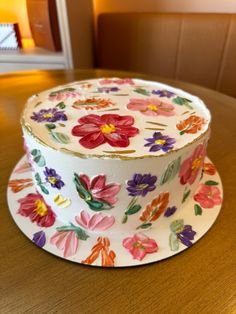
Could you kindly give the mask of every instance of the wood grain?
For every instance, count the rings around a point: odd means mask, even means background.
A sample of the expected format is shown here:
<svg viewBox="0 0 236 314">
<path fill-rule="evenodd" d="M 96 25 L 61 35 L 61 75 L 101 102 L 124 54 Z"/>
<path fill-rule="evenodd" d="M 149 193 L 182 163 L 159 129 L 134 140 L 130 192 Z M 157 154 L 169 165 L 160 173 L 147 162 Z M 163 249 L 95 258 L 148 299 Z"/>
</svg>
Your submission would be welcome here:
<svg viewBox="0 0 236 314">
<path fill-rule="evenodd" d="M 208 155 L 215 163 L 220 173 L 224 188 L 224 202 L 222 210 L 216 222 L 207 235 L 188 250 L 172 258 L 146 266 L 118 269 L 108 269 L 94 268 L 65 261 L 39 249 L 28 240 L 16 226 L 9 214 L 6 199 L 6 189 L 9 176 L 15 164 L 23 154 L 21 128 L 19 122 L 20 113 L 27 98 L 33 94 L 56 85 L 65 83 L 70 81 L 102 76 L 131 76 L 154 79 L 159 79 L 130 73 L 99 70 L 77 70 L 75 71 L 43 71 L 21 72 L 0 76 L 0 176 L 1 180 L 0 191 L 0 206 L 1 210 L 0 233 L 0 313 L 169 313 L 236 313 L 236 301 L 235 242 L 236 236 L 235 215 L 236 133 L 236 99 L 224 95 L 208 89 L 186 83 L 163 79 L 159 80 L 183 89 L 197 95 L 205 101 L 212 113 L 213 118 L 211 139 L 208 151 Z"/>
</svg>

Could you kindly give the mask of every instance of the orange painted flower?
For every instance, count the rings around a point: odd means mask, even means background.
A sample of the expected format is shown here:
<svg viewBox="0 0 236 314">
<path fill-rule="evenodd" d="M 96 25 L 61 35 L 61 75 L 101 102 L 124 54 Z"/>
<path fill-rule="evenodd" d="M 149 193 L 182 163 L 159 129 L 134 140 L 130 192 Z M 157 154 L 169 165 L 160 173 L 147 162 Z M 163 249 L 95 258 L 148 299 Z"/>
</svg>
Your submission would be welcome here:
<svg viewBox="0 0 236 314">
<path fill-rule="evenodd" d="M 97 242 L 92 248 L 91 254 L 84 260 L 83 259 L 82 263 L 91 265 L 96 260 L 97 260 L 101 252 L 101 266 L 104 266 L 109 267 L 114 266 L 114 262 L 116 255 L 114 251 L 110 250 L 109 251 L 110 243 L 110 242 L 108 238 L 106 237 L 98 237 Z"/>
<path fill-rule="evenodd" d="M 140 220 L 146 223 L 145 224 L 145 225 L 157 220 L 165 210 L 167 207 L 169 200 L 169 192 L 162 192 L 149 204 L 148 204 L 146 208 L 142 213 L 140 217 Z M 142 228 L 142 224 L 140 227 Z M 149 227 L 149 225 L 146 226 Z"/>
<path fill-rule="evenodd" d="M 201 130 L 203 124 L 207 123 L 206 122 L 204 118 L 194 115 L 193 115 L 188 118 L 182 121 L 176 125 L 177 129 L 180 131 L 180 135 L 182 135 L 185 133 L 194 134 Z"/>
<path fill-rule="evenodd" d="M 28 187 L 33 186 L 33 182 L 32 179 L 28 178 L 29 179 L 20 179 L 10 180 L 8 186 L 9 187 L 10 187 L 13 193 L 15 193 L 19 192 L 24 189 Z"/>
<path fill-rule="evenodd" d="M 211 163 L 204 163 L 203 170 L 205 171 L 203 172 L 209 175 L 214 175 L 216 172 L 216 167 Z"/>
<path fill-rule="evenodd" d="M 94 98 L 94 97 L 92 98 L 88 98 L 84 100 L 80 99 L 75 101 L 72 106 L 73 108 L 81 110 L 81 109 L 92 110 L 104 108 L 112 106 L 115 104 L 108 99 Z"/>
</svg>

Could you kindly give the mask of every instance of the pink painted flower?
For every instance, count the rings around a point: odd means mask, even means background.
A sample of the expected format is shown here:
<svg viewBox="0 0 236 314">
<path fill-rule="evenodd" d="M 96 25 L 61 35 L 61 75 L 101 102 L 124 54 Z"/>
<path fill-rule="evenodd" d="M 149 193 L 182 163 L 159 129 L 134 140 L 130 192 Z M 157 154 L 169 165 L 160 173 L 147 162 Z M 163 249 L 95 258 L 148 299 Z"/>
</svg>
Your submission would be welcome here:
<svg viewBox="0 0 236 314">
<path fill-rule="evenodd" d="M 29 217 L 32 222 L 36 222 L 38 226 L 45 227 L 49 227 L 53 225 L 55 221 L 56 216 L 51 207 L 47 204 L 46 203 L 41 195 L 37 192 L 38 193 L 31 193 L 25 196 L 25 197 L 18 200 L 18 203 L 20 203 L 20 207 L 18 210 L 18 214 L 23 215 L 21 216 Z"/>
<path fill-rule="evenodd" d="M 80 94 L 79 92 L 74 89 L 76 88 L 72 88 L 68 87 L 70 88 L 66 88 L 59 90 L 54 91 L 49 94 L 49 100 L 54 101 L 63 101 L 69 98 L 74 98 L 80 96 Z"/>
<path fill-rule="evenodd" d="M 93 114 L 89 114 L 78 119 L 79 125 L 74 126 L 72 130 L 72 135 L 82 137 L 79 142 L 82 146 L 88 149 L 92 149 L 106 143 L 113 147 L 127 147 L 130 143 L 129 138 L 137 135 L 140 131 L 135 127 L 133 127 L 134 122 L 134 118 L 131 116 L 121 116 L 117 114 L 105 114 L 100 116 Z"/>
<path fill-rule="evenodd" d="M 163 101 L 156 98 L 147 98 L 145 99 L 130 99 L 129 104 L 128 102 L 127 109 L 135 111 L 139 111 L 143 114 L 149 116 L 159 116 L 157 115 L 166 116 L 171 116 L 175 115 L 174 107 L 172 104 L 164 102 Z"/>
<path fill-rule="evenodd" d="M 104 79 L 99 81 L 99 82 L 101 85 L 112 84 L 125 85 L 123 84 L 134 85 L 134 83 L 132 79 L 128 78 L 106 78 Z"/>
<path fill-rule="evenodd" d="M 90 192 L 95 200 L 103 201 L 111 205 L 115 204 L 117 200 L 116 195 L 120 190 L 121 186 L 119 185 L 121 184 L 113 183 L 106 184 L 106 176 L 104 175 L 100 175 L 96 176 L 91 179 L 85 174 L 79 174 L 79 179 L 81 183 L 86 190 Z"/>
<path fill-rule="evenodd" d="M 63 250 L 63 255 L 64 257 L 68 257 L 73 255 L 77 252 L 78 246 L 78 242 L 79 244 L 78 238 L 76 234 L 76 232 L 72 231 L 59 231 L 61 232 L 57 232 L 50 238 L 50 242 L 51 244 L 56 246 L 59 250 Z"/>
<path fill-rule="evenodd" d="M 195 193 L 194 200 L 196 201 L 204 208 L 211 208 L 222 203 L 222 198 L 220 194 L 220 189 L 216 186 L 208 185 L 201 183 L 200 185 L 200 189 L 196 195 Z"/>
<path fill-rule="evenodd" d="M 30 172 L 31 170 L 31 166 L 29 162 L 24 161 L 24 162 L 19 165 L 14 171 L 14 173 L 20 174 L 21 173 Z"/>
<path fill-rule="evenodd" d="M 75 217 L 75 219 L 78 224 L 86 229 L 88 229 L 94 231 L 102 231 L 106 230 L 111 227 L 114 223 L 115 222 L 115 218 L 112 216 L 108 216 L 104 215 L 101 213 L 97 213 L 90 216 L 89 213 L 84 210 L 83 209 L 80 213 L 80 215 Z"/>
<path fill-rule="evenodd" d="M 191 156 L 184 160 L 182 164 L 181 165 L 179 175 L 180 179 L 180 183 L 183 185 L 187 183 L 192 184 L 193 184 L 200 170 L 201 169 L 202 169 L 206 152 L 205 146 L 203 144 L 199 144 L 196 148 Z"/>
<path fill-rule="evenodd" d="M 140 260 L 140 261 L 147 255 L 145 254 L 154 253 L 158 251 L 158 246 L 155 240 L 148 237 L 142 233 L 136 233 L 133 237 L 129 237 L 124 239 L 123 242 L 123 246 L 130 252 L 134 259 Z"/>
</svg>

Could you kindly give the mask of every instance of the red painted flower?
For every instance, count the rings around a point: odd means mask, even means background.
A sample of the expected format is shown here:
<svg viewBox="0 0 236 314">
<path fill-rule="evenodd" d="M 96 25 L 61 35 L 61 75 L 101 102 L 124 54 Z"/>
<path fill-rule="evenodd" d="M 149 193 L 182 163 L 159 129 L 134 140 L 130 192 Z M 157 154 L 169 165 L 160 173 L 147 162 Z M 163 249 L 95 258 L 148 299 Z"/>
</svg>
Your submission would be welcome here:
<svg viewBox="0 0 236 314">
<path fill-rule="evenodd" d="M 20 207 L 18 211 L 19 214 L 26 217 L 29 217 L 32 222 L 36 222 L 38 226 L 43 227 L 49 227 L 53 225 L 54 224 L 56 215 L 55 214 L 52 210 L 50 206 L 46 204 L 42 196 L 37 192 L 38 193 L 31 193 L 26 196 L 25 197 L 18 200 L 18 203 L 20 203 Z"/>
<path fill-rule="evenodd" d="M 184 160 L 182 164 L 181 165 L 179 175 L 180 179 L 180 183 L 184 185 L 185 183 L 193 184 L 199 172 L 203 165 L 206 151 L 205 152 L 205 147 L 203 144 L 199 144 L 196 148 L 191 156 Z"/>
<path fill-rule="evenodd" d="M 101 116 L 93 114 L 91 114 L 80 118 L 78 121 L 81 124 L 74 126 L 71 133 L 75 136 L 82 137 L 79 141 L 80 144 L 86 148 L 91 149 L 98 147 L 102 144 L 107 143 L 114 147 L 127 147 L 129 144 L 129 137 L 133 137 L 139 133 L 138 129 L 132 126 L 134 122 L 134 118 L 131 116 L 122 116 L 115 114 L 105 114 Z"/>
<path fill-rule="evenodd" d="M 218 187 L 209 185 L 206 185 L 202 183 L 200 186 L 200 189 L 198 193 L 194 195 L 194 200 L 198 202 L 203 208 L 211 208 L 217 205 L 221 204 L 222 200 L 220 193 L 220 191 Z"/>
<path fill-rule="evenodd" d="M 130 110 L 136 111 L 140 111 L 143 115 L 152 116 L 159 116 L 157 115 L 166 116 L 171 116 L 175 115 L 174 107 L 172 104 L 164 102 L 156 98 L 148 98 L 146 99 L 130 99 L 129 104 L 128 102 L 127 108 Z"/>
<path fill-rule="evenodd" d="M 158 246 L 155 240 L 148 237 L 145 234 L 141 233 L 136 233 L 131 237 L 125 238 L 123 241 L 123 245 L 130 253 L 133 257 L 133 258 L 138 260 L 141 261 L 146 255 L 147 254 L 154 253 L 158 251 Z"/>
</svg>

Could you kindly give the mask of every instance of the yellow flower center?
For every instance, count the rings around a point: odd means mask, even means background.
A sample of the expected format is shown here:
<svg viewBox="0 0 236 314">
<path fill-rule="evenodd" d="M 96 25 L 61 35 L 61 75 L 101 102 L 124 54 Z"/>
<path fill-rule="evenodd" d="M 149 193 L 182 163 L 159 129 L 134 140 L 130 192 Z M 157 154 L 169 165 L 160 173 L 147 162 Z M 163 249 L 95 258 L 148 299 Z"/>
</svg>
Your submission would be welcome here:
<svg viewBox="0 0 236 314">
<path fill-rule="evenodd" d="M 192 170 L 195 171 L 199 169 L 201 165 L 202 160 L 202 156 L 197 157 L 199 158 L 194 159 L 193 163 L 192 164 Z"/>
<path fill-rule="evenodd" d="M 149 186 L 148 184 L 140 184 L 135 187 L 139 190 L 143 190 Z"/>
<path fill-rule="evenodd" d="M 111 124 L 105 124 L 100 127 L 101 132 L 105 134 L 109 134 L 115 132 L 116 128 L 115 125 Z"/>
<path fill-rule="evenodd" d="M 156 139 L 155 144 L 159 145 L 163 145 L 167 142 L 165 140 L 160 139 L 158 140 L 157 141 Z"/>
<path fill-rule="evenodd" d="M 207 196 L 210 200 L 213 196 L 212 192 L 208 192 Z"/>
<path fill-rule="evenodd" d="M 49 175 L 48 180 L 51 184 L 55 184 L 57 181 L 56 177 L 52 176 L 50 176 Z"/>
<path fill-rule="evenodd" d="M 139 248 L 143 249 L 144 247 L 140 241 L 139 242 L 135 242 L 133 245 L 133 247 L 138 248 Z"/>
<path fill-rule="evenodd" d="M 149 109 L 153 111 L 157 111 L 158 109 L 159 108 L 155 105 L 150 103 L 147 107 Z"/>
<path fill-rule="evenodd" d="M 46 118 L 52 118 L 53 116 L 53 114 L 51 113 L 50 113 L 43 114 L 43 117 Z"/>
<path fill-rule="evenodd" d="M 37 207 L 33 210 L 40 216 L 44 216 L 48 214 L 48 210 L 45 204 L 42 200 L 39 199 L 35 201 L 35 205 Z"/>
</svg>

